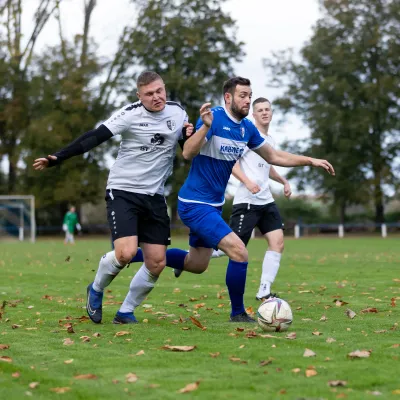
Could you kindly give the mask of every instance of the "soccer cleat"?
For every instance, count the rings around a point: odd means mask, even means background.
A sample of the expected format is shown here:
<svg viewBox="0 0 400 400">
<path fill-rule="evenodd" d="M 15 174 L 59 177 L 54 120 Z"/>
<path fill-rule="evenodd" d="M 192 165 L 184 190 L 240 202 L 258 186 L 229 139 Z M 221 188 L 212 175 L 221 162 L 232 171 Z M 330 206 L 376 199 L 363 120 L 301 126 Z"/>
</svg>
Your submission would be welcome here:
<svg viewBox="0 0 400 400">
<path fill-rule="evenodd" d="M 138 323 L 133 313 L 122 313 L 118 311 L 115 316 L 113 320 L 113 324 L 131 324 Z"/>
<path fill-rule="evenodd" d="M 87 300 L 86 307 L 87 313 L 89 317 L 93 322 L 98 324 L 101 323 L 102 317 L 102 304 L 103 294 L 102 292 L 98 292 L 93 289 L 93 282 L 87 286 Z"/>
<path fill-rule="evenodd" d="M 274 298 L 278 297 L 276 293 L 270 293 L 266 295 L 261 295 L 257 294 L 256 296 L 256 300 L 263 301 L 264 301 L 270 298 Z"/>
<path fill-rule="evenodd" d="M 246 312 L 244 312 L 230 317 L 230 322 L 249 323 L 256 323 L 257 321 L 249 316 Z"/>
<path fill-rule="evenodd" d="M 184 270 L 178 269 L 173 268 L 175 269 L 173 269 L 175 277 L 178 278 L 179 278 L 183 271 Z"/>
</svg>

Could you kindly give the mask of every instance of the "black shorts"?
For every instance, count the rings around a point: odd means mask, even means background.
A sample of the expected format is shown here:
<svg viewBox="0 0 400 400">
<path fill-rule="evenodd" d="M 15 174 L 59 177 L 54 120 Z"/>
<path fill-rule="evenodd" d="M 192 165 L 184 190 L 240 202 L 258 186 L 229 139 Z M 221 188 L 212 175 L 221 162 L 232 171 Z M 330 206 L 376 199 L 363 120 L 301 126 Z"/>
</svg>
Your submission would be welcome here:
<svg viewBox="0 0 400 400">
<path fill-rule="evenodd" d="M 256 205 L 244 203 L 242 204 L 237 204 L 233 206 L 232 213 L 230 220 L 230 226 L 234 232 L 238 235 L 245 244 L 247 246 L 254 228 L 258 227 L 262 235 L 275 230 L 283 229 L 283 223 L 278 208 L 274 202 L 264 205 Z"/>
<path fill-rule="evenodd" d="M 138 236 L 138 242 L 166 245 L 170 245 L 170 220 L 167 211 L 167 207 L 165 199 L 162 195 L 157 194 L 153 196 L 144 194 L 112 189 L 106 191 L 107 212 L 107 216 L 112 235 L 112 240 L 130 236 Z"/>
</svg>

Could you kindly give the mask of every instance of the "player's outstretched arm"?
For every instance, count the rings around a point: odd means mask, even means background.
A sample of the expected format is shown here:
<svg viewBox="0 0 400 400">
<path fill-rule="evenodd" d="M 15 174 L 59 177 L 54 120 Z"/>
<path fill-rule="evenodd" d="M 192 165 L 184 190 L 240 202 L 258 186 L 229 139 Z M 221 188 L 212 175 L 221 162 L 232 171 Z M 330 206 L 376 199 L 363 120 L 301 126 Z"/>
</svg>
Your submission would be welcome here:
<svg viewBox="0 0 400 400">
<path fill-rule="evenodd" d="M 206 142 L 205 138 L 211 126 L 213 120 L 213 116 L 210 107 L 212 103 L 205 103 L 200 109 L 200 118 L 202 119 L 203 123 L 200 129 L 197 130 L 195 135 L 193 135 L 189 138 L 185 142 L 182 154 L 186 160 L 190 160 L 194 158 L 200 151 L 202 147 Z"/>
<path fill-rule="evenodd" d="M 289 198 L 291 195 L 292 194 L 290 185 L 287 179 L 279 174 L 273 166 L 270 167 L 269 178 L 275 181 L 284 185 L 284 193 L 285 197 Z"/>
<path fill-rule="evenodd" d="M 35 170 L 42 170 L 48 167 L 51 167 L 60 163 L 70 158 L 84 153 L 90 150 L 104 142 L 113 136 L 112 132 L 103 124 L 97 128 L 87 132 L 79 137 L 63 149 L 47 157 L 39 158 L 34 161 L 33 166 Z"/>
<path fill-rule="evenodd" d="M 309 166 L 318 167 L 325 169 L 330 175 L 336 175 L 333 166 L 326 160 L 312 158 L 310 157 L 297 155 L 290 153 L 278 150 L 273 149 L 270 145 L 264 144 L 260 148 L 253 150 L 269 163 L 273 165 L 281 166 L 286 167 Z"/>
<path fill-rule="evenodd" d="M 261 189 L 258 184 L 253 181 L 250 179 L 248 177 L 243 171 L 240 166 L 240 165 L 239 161 L 237 161 L 234 166 L 232 170 L 232 175 L 245 185 L 248 190 L 253 194 L 254 194 L 258 193 Z"/>
</svg>

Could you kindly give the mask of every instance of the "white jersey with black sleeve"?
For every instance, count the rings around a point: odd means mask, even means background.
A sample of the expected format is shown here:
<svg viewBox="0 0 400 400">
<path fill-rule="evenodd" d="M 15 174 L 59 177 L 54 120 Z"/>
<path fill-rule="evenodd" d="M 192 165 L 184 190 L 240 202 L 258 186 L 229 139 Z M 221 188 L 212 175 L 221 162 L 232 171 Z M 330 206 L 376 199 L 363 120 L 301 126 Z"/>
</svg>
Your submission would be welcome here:
<svg viewBox="0 0 400 400">
<path fill-rule="evenodd" d="M 115 189 L 150 195 L 159 194 L 163 195 L 165 182 L 172 172 L 174 159 L 178 140 L 182 139 L 182 130 L 184 123 L 188 121 L 187 113 L 180 104 L 168 101 L 164 109 L 158 112 L 149 112 L 140 101 L 126 106 L 113 114 L 108 120 L 103 123 L 114 135 L 121 135 L 122 139 L 116 160 L 110 170 L 106 189 Z"/>
<path fill-rule="evenodd" d="M 239 187 L 234 197 L 233 204 L 244 204 L 265 205 L 274 201 L 269 185 L 270 164 L 257 154 L 246 147 L 242 156 L 239 160 L 240 167 L 247 177 L 259 185 L 261 189 L 258 193 L 252 194 L 243 183 L 240 183 Z M 274 139 L 269 135 L 265 135 L 260 132 L 260 135 L 265 139 L 268 144 L 274 148 L 276 145 Z"/>
</svg>

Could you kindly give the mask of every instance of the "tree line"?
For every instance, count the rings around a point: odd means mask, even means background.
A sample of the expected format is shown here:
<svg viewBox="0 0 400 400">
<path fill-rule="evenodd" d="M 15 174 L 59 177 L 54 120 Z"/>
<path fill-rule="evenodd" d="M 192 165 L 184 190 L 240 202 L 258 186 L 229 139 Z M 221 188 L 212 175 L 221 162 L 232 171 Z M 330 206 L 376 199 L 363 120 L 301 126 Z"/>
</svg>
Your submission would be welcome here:
<svg viewBox="0 0 400 400">
<path fill-rule="evenodd" d="M 106 118 L 122 104 L 135 101 L 135 78 L 138 71 L 149 69 L 157 71 L 165 80 L 169 99 L 183 103 L 192 121 L 196 121 L 200 105 L 207 100 L 217 105 L 221 100 L 222 82 L 234 74 L 233 65 L 244 58 L 244 44 L 237 39 L 237 23 L 222 8 L 224 0 L 132 0 L 136 7 L 136 19 L 122 29 L 116 52 L 106 58 L 97 56 L 97 44 L 90 29 L 97 0 L 82 0 L 82 29 L 72 39 L 66 38 L 63 29 L 62 0 L 38 0 L 32 32 L 27 33 L 21 21 L 23 13 L 29 6 L 29 0 L 5 0 L 0 6 L 0 157 L 8 162 L 7 172 L 0 171 L 0 191 L 9 194 L 32 194 L 36 195 L 38 224 L 56 224 L 69 203 L 101 202 L 108 170 L 105 159 L 107 153 L 116 153 L 118 142 L 110 141 L 88 153 L 42 174 L 35 173 L 30 166 L 33 159 L 59 149 Z M 320 2 L 323 15 L 314 28 L 311 39 L 301 48 L 301 61 L 297 61 L 288 49 L 263 60 L 271 85 L 281 87 L 284 93 L 274 104 L 284 114 L 295 111 L 312 131 L 308 141 L 287 143 L 286 148 L 315 157 L 324 157 L 334 162 L 337 172 L 336 179 L 308 169 L 297 169 L 290 172 L 301 190 L 311 184 L 316 192 L 325 193 L 333 202 L 343 221 L 348 205 L 374 203 L 377 222 L 384 219 L 385 188 L 398 189 L 399 121 L 400 7 L 397 1 L 372 0 L 368 1 L 325 0 Z M 185 179 L 189 166 L 178 153 L 175 159 L 174 173 L 169 182 L 170 194 L 168 200 L 175 217 L 177 192 Z M 58 43 L 38 51 L 36 45 L 50 19 L 58 22 Z"/>
</svg>

